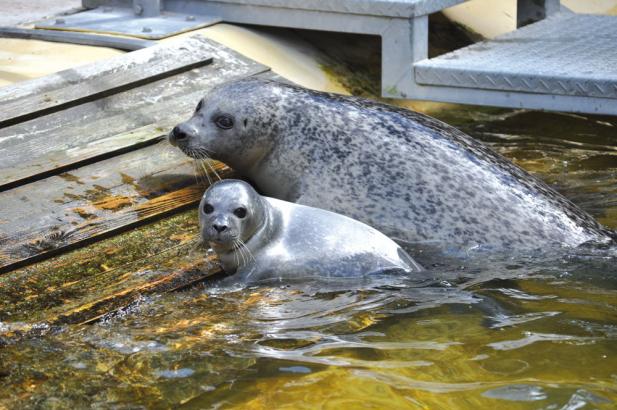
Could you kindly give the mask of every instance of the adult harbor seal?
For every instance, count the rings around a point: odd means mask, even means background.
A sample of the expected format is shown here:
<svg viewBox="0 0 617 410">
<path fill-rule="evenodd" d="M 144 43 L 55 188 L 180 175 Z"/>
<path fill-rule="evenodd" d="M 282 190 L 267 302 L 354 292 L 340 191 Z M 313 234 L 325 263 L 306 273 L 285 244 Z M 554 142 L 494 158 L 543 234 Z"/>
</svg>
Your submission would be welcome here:
<svg viewBox="0 0 617 410">
<path fill-rule="evenodd" d="M 209 243 L 217 254 L 224 270 L 240 278 L 254 280 L 270 278 L 317 276 L 325 277 L 357 276 L 396 271 L 409 272 L 423 270 L 420 266 L 395 243 L 377 230 L 350 218 L 327 211 L 260 196 L 247 182 L 236 180 L 223 180 L 212 185 L 204 194 L 199 207 L 200 230 L 202 238 Z"/>
<path fill-rule="evenodd" d="M 432 243 L 442 249 L 454 246 L 461 250 L 478 247 L 520 249 L 576 246 L 589 241 L 608 243 L 617 236 L 575 205 L 542 182 L 464 133 L 433 118 L 404 109 L 363 99 L 312 91 L 296 86 L 260 79 L 244 79 L 217 87 L 201 100 L 191 118 L 175 127 L 168 140 L 193 158 L 209 155 L 227 164 L 246 176 L 266 195 L 343 214 L 371 225 L 393 237 L 408 242 Z"/>
</svg>

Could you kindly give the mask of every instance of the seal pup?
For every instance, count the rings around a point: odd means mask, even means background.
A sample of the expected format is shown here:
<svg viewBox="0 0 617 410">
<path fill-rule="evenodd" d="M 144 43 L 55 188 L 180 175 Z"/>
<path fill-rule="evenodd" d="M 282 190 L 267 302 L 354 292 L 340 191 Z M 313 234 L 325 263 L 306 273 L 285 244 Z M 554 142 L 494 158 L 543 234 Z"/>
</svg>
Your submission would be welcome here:
<svg viewBox="0 0 617 410">
<path fill-rule="evenodd" d="M 392 272 L 410 272 L 422 270 L 421 266 L 393 241 L 375 229 L 345 216 L 320 209 L 299 205 L 259 195 L 248 183 L 238 180 L 223 180 L 212 185 L 203 195 L 199 208 L 200 233 L 204 241 L 208 242 L 217 255 L 225 272 L 244 279 L 254 280 L 311 276 L 330 277 L 350 277 Z"/>
<path fill-rule="evenodd" d="M 472 248 L 526 250 L 553 247 L 574 247 L 587 242 L 609 243 L 617 237 L 615 233 L 603 227 L 585 212 L 541 181 L 459 130 L 425 115 L 365 99 L 318 92 L 291 85 L 255 78 L 250 78 L 217 86 L 200 102 L 191 118 L 175 127 L 169 135 L 169 141 L 191 156 L 208 155 L 227 164 L 248 178 L 265 195 L 343 214 L 373 226 L 391 237 L 413 243 L 432 243 L 436 249 L 466 250 Z"/>
</svg>

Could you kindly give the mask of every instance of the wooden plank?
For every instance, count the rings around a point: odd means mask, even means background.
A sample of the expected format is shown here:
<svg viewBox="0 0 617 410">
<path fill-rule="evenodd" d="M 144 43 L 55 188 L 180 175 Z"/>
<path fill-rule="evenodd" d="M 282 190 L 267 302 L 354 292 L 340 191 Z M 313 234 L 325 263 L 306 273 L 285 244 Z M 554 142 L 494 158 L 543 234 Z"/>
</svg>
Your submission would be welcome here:
<svg viewBox="0 0 617 410">
<path fill-rule="evenodd" d="M 0 322 L 48 322 L 51 318 L 78 306 L 119 290 L 152 280 L 167 272 L 189 269 L 193 262 L 204 259 L 205 253 L 203 246 L 197 246 L 198 230 L 198 218 L 194 208 L 179 213 L 119 234 L 112 237 L 55 257 L 5 274 L 0 276 Z"/>
<path fill-rule="evenodd" d="M 9 189 L 75 169 L 92 163 L 114 157 L 124 153 L 140 149 L 159 142 L 164 139 L 166 134 L 167 124 L 152 124 L 140 128 L 116 135 L 101 138 L 91 144 L 79 146 L 62 151 L 51 151 L 46 155 L 37 158 L 33 158 L 28 162 L 23 163 L 21 167 L 16 166 L 8 170 L 2 170 L 5 178 L 15 177 L 0 187 L 0 193 Z M 13 157 L 9 154 L 4 160 L 8 161 Z"/>
<path fill-rule="evenodd" d="M 207 280 L 223 275 L 223 271 L 219 269 L 200 270 L 198 266 L 210 263 L 209 258 L 200 263 L 195 263 L 195 269 L 189 270 L 179 270 L 164 274 L 156 279 L 128 287 L 116 293 L 102 296 L 95 300 L 79 305 L 55 315 L 51 315 L 48 320 L 37 322 L 17 322 L 7 324 L 8 329 L 0 332 L 0 347 L 11 343 L 15 343 L 27 338 L 40 337 L 57 328 L 57 326 L 69 324 L 76 324 L 80 325 L 91 324 L 111 315 L 126 309 L 141 298 L 148 295 L 173 292 L 196 285 Z"/>
<path fill-rule="evenodd" d="M 0 345 L 18 341 L 26 337 L 37 337 L 58 325 L 70 323 L 90 323 L 128 306 L 146 294 L 175 291 L 209 279 L 223 272 L 206 253 L 204 248 L 195 246 L 198 236 L 197 213 L 191 210 L 158 222 L 147 225 L 53 259 L 49 260 L 0 276 L 0 321 L 9 328 L 0 333 Z"/>
<path fill-rule="evenodd" d="M 212 58 L 208 57 L 183 53 L 178 57 L 190 57 L 192 58 L 162 59 L 158 58 L 146 65 L 128 68 L 123 71 L 115 72 L 87 81 L 44 93 L 30 95 L 21 99 L 17 99 L 0 104 L 0 128 L 8 126 L 63 110 L 68 108 L 145 85 L 189 70 L 205 66 L 212 63 Z"/>
<path fill-rule="evenodd" d="M 266 72 L 267 68 L 243 57 L 234 52 L 206 39 L 197 38 L 201 51 L 213 57 L 212 64 L 118 94 L 113 95 L 5 128 L 0 129 L 0 191 L 53 175 L 102 158 L 112 151 L 123 152 L 136 143 L 145 143 L 168 131 L 171 126 L 186 117 L 207 90 L 226 81 Z M 135 129 L 151 126 L 156 123 L 159 129 L 155 136 L 147 130 L 141 133 Z M 16 93 L 24 93 L 19 88 Z M 32 92 L 32 87 L 27 89 Z"/>
<path fill-rule="evenodd" d="M 0 102 L 9 103 L 36 95 L 47 93 L 78 84 L 82 84 L 88 81 L 126 70 L 131 70 L 137 67 L 142 67 L 157 59 L 167 59 L 180 58 L 188 61 L 183 50 L 179 50 L 180 47 L 185 47 L 204 57 L 214 57 L 207 54 L 207 50 L 198 50 L 204 38 L 200 36 L 196 36 L 186 39 L 182 39 L 175 42 L 160 43 L 134 52 L 120 55 L 107 59 L 64 70 L 42 77 L 20 82 L 0 88 Z"/>
<path fill-rule="evenodd" d="M 16 305 L 10 304 L 5 307 L 14 310 L 23 310 L 25 305 L 33 305 L 34 309 L 26 319 L 15 322 L 7 323 L 8 329 L 0 333 L 0 345 L 16 342 L 26 337 L 39 337 L 58 325 L 71 324 L 88 324 L 127 308 L 145 295 L 172 292 L 186 288 L 224 274 L 212 256 L 207 256 L 203 250 L 196 254 L 191 240 L 158 253 L 97 275 L 92 275 L 75 282 L 63 282 L 58 284 L 58 288 L 37 294 L 35 298 L 20 298 Z M 52 297 L 52 307 L 47 307 Z"/>
<path fill-rule="evenodd" d="M 198 182 L 194 166 L 196 162 L 164 142 L 77 169 L 73 172 L 51 177 L 0 193 L 0 208 L 3 212 L 0 228 L 0 273 L 5 272 L 109 236 L 194 205 L 198 202 L 207 184 Z M 231 175 L 231 171 L 221 163 L 212 163 L 217 173 L 223 177 Z M 208 170 L 210 179 L 215 178 L 214 171 Z M 207 178 L 201 175 L 202 182 Z"/>
<path fill-rule="evenodd" d="M 199 261 L 193 261 L 190 268 L 179 269 L 161 275 L 152 280 L 129 286 L 125 286 L 118 291 L 100 296 L 96 299 L 73 307 L 51 318 L 48 323 L 52 325 L 65 324 L 86 324 L 95 322 L 108 315 L 126 308 L 143 296 L 151 294 L 171 292 L 194 285 L 214 276 L 223 274 L 222 269 L 214 264 L 215 258 L 211 256 Z M 205 266 L 211 267 L 205 270 L 199 269 Z M 135 272 L 130 272 L 131 276 L 135 276 Z"/>
</svg>

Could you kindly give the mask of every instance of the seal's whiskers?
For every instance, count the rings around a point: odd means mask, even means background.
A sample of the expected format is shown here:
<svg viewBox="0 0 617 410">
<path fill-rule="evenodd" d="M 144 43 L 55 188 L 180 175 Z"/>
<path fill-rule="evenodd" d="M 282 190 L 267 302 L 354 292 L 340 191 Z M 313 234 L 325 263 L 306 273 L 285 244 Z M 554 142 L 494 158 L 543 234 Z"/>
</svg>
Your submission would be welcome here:
<svg viewBox="0 0 617 410">
<path fill-rule="evenodd" d="M 241 256 L 242 260 L 242 267 L 247 266 L 251 261 L 255 262 L 255 257 L 247 246 L 243 241 L 239 239 L 235 239 L 233 246 L 237 253 Z"/>
<path fill-rule="evenodd" d="M 233 252 L 234 256 L 235 263 L 238 268 L 240 265 L 240 261 L 238 253 L 234 242 L 233 246 L 232 247 Z"/>
<path fill-rule="evenodd" d="M 218 179 L 219 181 L 223 179 L 220 176 L 216 171 L 215 167 L 211 164 L 212 158 L 211 159 L 210 154 L 207 150 L 203 149 L 198 149 L 193 151 L 195 155 L 196 158 L 202 162 L 202 168 L 204 162 L 212 172 Z"/>
<path fill-rule="evenodd" d="M 205 184 L 205 178 L 201 174 L 200 170 L 195 161 L 193 161 L 194 175 L 196 182 L 197 185 L 204 184 Z"/>
<path fill-rule="evenodd" d="M 212 185 L 212 181 L 210 177 L 210 175 L 200 162 L 200 158 L 198 158 L 199 153 L 196 151 L 191 149 L 187 149 L 187 154 L 195 159 L 194 163 L 194 167 L 196 171 L 196 175 L 197 175 L 203 178 L 204 176 L 207 178 L 208 184 L 208 185 Z M 203 169 L 203 173 L 204 175 L 201 175 L 201 169 Z M 198 166 L 201 165 L 201 168 Z M 204 178 L 204 182 L 205 184 L 205 180 Z"/>
<path fill-rule="evenodd" d="M 207 160 L 207 163 L 209 167 L 218 179 L 219 181 L 222 180 L 222 179 L 218 173 L 217 172 L 214 166 L 211 161 L 212 161 L 209 157 Z"/>
<path fill-rule="evenodd" d="M 203 161 L 201 160 L 196 160 L 197 162 L 201 167 L 202 170 L 203 168 L 203 173 L 207 178 L 210 185 L 212 185 L 212 180 L 209 173 L 205 167 Z"/>
<path fill-rule="evenodd" d="M 247 254 L 248 259 L 249 257 L 249 262 L 251 259 L 254 263 L 256 260 L 254 256 L 248 247 L 242 240 L 238 239 L 237 240 L 241 246 L 245 251 Z"/>
<path fill-rule="evenodd" d="M 240 266 L 246 266 L 247 262 L 247 259 L 244 251 L 242 248 L 240 241 L 237 239 L 235 240 L 234 241 L 234 246 L 236 250 L 239 254 L 242 260 L 242 265 Z"/>
<path fill-rule="evenodd" d="M 203 148 L 197 148 L 196 150 L 199 154 L 204 155 L 206 156 L 204 157 L 211 159 L 212 154 L 217 154 L 214 151 Z"/>
</svg>

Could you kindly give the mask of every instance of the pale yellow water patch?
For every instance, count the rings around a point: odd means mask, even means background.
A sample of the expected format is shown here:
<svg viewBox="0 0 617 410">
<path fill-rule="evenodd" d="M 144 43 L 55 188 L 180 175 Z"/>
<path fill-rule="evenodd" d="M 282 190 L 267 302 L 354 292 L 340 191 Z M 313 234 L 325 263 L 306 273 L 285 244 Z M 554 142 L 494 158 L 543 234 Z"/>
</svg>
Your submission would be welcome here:
<svg viewBox="0 0 617 410">
<path fill-rule="evenodd" d="M 218 24 L 213 26 L 176 36 L 167 40 L 198 34 L 218 42 L 260 63 L 270 67 L 276 73 L 302 86 L 316 90 L 348 94 L 347 90 L 338 82 L 326 74 L 322 68 L 323 56 L 319 51 L 290 31 L 283 36 L 260 30 L 226 24 Z"/>
<path fill-rule="evenodd" d="M 450 19 L 487 38 L 492 38 L 501 34 L 514 30 L 516 27 L 516 1 L 472 0 L 444 10 L 444 14 Z"/>
<path fill-rule="evenodd" d="M 0 86 L 44 76 L 53 73 L 78 66 L 105 59 L 124 53 L 123 51 L 107 48 L 48 42 L 35 40 L 15 39 L 0 39 Z"/>
<path fill-rule="evenodd" d="M 561 0 L 561 4 L 575 12 L 580 13 L 605 14 L 609 14 L 613 15 L 617 14 L 617 0 Z"/>
<path fill-rule="evenodd" d="M 493 38 L 501 34 L 514 30 L 516 27 L 516 0 L 505 1 L 485 0 L 472 0 L 444 10 L 444 14 L 450 19 L 458 23 L 487 38 Z M 562 0 L 561 4 L 565 7 L 577 13 L 608 14 L 617 15 L 617 0 Z"/>
<path fill-rule="evenodd" d="M 423 113 L 429 115 L 445 110 L 454 106 L 456 104 L 439 102 L 427 101 L 411 100 L 397 99 L 393 99 L 388 102 L 394 105 L 408 109 L 414 111 Z"/>
<path fill-rule="evenodd" d="M 322 68 L 325 58 L 317 49 L 290 31 L 282 35 L 269 32 L 226 24 L 218 24 L 213 26 L 171 37 L 161 41 L 172 41 L 179 38 L 199 34 L 211 39 L 271 68 L 276 73 L 302 86 L 317 90 L 348 94 L 347 90 L 335 79 L 327 75 Z M 10 39 L 1 39 L 0 44 L 0 86 L 43 76 L 63 70 L 112 57 L 125 52 L 107 48 L 47 42 L 34 40 Z"/>
<path fill-rule="evenodd" d="M 608 208 L 605 212 L 605 216 L 603 217 L 598 218 L 598 221 L 602 224 L 606 226 L 608 226 L 616 230 L 617 226 L 617 207 L 611 207 L 613 208 Z"/>
</svg>

